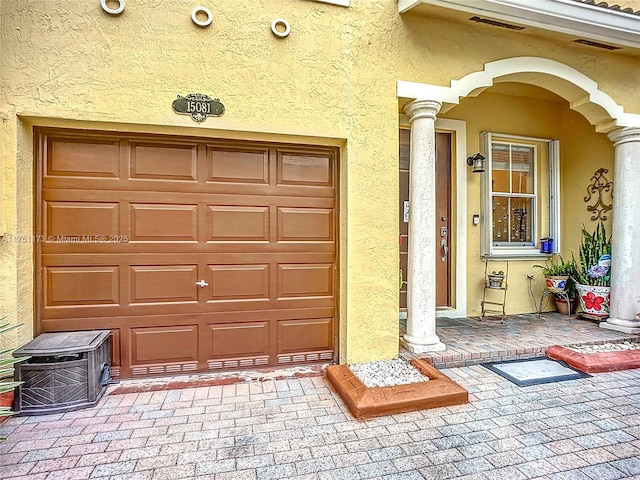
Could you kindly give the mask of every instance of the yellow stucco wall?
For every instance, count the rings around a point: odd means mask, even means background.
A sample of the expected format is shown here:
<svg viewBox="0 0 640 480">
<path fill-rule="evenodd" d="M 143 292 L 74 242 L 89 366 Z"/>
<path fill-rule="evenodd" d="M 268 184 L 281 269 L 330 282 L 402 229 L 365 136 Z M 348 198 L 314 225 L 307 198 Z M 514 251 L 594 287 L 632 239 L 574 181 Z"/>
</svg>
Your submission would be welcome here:
<svg viewBox="0 0 640 480">
<path fill-rule="evenodd" d="M 101 10 L 99 0 L 17 0 L 0 2 L 0 113 L 3 119 L 0 142 L 2 169 L 2 231 L 7 235 L 33 235 L 33 152 L 31 131 L 32 125 L 65 125 L 77 127 L 330 144 L 340 146 L 340 249 L 339 344 L 342 363 L 395 357 L 398 349 L 398 252 L 397 79 L 442 85 L 482 68 L 486 62 L 517 56 L 540 55 L 569 65 L 598 82 L 599 87 L 629 112 L 640 112 L 640 97 L 628 87 L 640 83 L 637 57 L 616 54 L 480 26 L 456 24 L 425 17 L 398 14 L 395 0 L 352 0 L 350 9 L 304 0 L 223 0 L 208 4 L 215 18 L 209 28 L 199 28 L 189 18 L 194 4 L 180 0 L 140 0 L 129 2 L 122 16 L 109 16 Z M 33 316 L 33 244 L 0 243 L 0 300 L 11 321 L 27 322 L 21 338 L 30 339 Z M 548 137 L 559 128 L 578 160 L 563 169 L 563 178 L 573 178 L 583 158 L 579 149 L 587 149 L 579 134 L 567 133 L 561 118 L 574 119 L 564 106 L 540 104 L 534 126 Z M 219 97 L 226 107 L 225 115 L 197 125 L 188 117 L 172 113 L 171 102 L 177 96 L 197 92 Z M 289 37 L 279 40 L 270 31 L 270 22 L 277 17 L 285 18 L 293 27 Z M 459 115 L 469 122 L 468 151 L 477 151 L 478 115 Z M 478 268 L 478 248 L 471 225 L 469 229 L 469 272 Z M 470 314 L 479 302 L 473 273 L 468 277 Z M 568 208 L 567 196 L 582 192 L 582 184 L 563 192 L 563 208 Z M 469 202 L 478 192 L 477 180 L 469 175 Z M 528 124 L 512 125 L 519 133 L 533 135 Z M 532 311 L 520 301 L 509 306 L 516 311 Z M 601 159 L 611 164 L 612 149 Z M 491 121 L 500 119 L 496 109 Z M 524 288 L 520 281 L 513 288 Z"/>
</svg>

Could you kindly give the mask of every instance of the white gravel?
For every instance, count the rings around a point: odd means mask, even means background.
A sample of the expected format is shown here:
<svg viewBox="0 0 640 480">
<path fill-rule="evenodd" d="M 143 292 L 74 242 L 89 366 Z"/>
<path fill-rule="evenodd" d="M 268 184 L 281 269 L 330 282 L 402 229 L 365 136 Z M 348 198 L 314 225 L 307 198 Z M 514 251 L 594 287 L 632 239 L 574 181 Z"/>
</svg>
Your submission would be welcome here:
<svg viewBox="0 0 640 480">
<path fill-rule="evenodd" d="M 368 387 L 382 387 L 400 385 L 428 381 L 429 378 L 420 373 L 418 370 L 403 359 L 399 358 L 398 359 L 383 361 L 377 361 L 366 363 L 359 363 L 349 365 L 350 370 Z"/>
<path fill-rule="evenodd" d="M 633 350 L 640 350 L 640 343 L 636 342 L 626 341 L 619 343 L 607 343 L 596 345 L 567 345 L 566 348 L 575 351 L 582 353 L 592 353 L 609 352 Z"/>
</svg>

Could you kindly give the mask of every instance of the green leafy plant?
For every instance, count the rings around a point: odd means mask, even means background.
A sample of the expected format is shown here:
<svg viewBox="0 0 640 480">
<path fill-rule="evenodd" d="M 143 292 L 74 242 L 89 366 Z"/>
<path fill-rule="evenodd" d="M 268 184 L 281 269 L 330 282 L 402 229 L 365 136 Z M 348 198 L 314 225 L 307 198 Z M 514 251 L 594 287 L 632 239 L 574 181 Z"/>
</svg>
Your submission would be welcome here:
<svg viewBox="0 0 640 480">
<path fill-rule="evenodd" d="M 610 264 L 611 246 L 611 237 L 607 235 L 604 224 L 600 222 L 593 233 L 588 232 L 583 226 L 582 231 L 582 242 L 579 249 L 579 258 L 574 275 L 577 282 L 581 284 L 599 286 L 610 286 L 610 269 L 609 265 L 603 265 L 602 259 L 609 255 L 609 262 Z"/>
<path fill-rule="evenodd" d="M 574 278 L 576 276 L 577 268 L 575 261 L 566 261 L 560 254 L 554 254 L 542 265 L 536 264 L 533 268 L 540 268 L 544 277 L 568 277 L 564 285 L 564 291 L 568 293 L 570 298 L 576 298 L 577 294 Z M 548 287 L 554 284 L 547 282 Z"/>
<path fill-rule="evenodd" d="M 537 264 L 533 267 L 542 269 L 542 274 L 546 276 L 561 276 L 570 275 L 574 274 L 575 267 L 575 263 L 570 261 L 565 261 L 562 256 L 558 254 L 554 254 L 546 261 L 544 265 Z"/>
<path fill-rule="evenodd" d="M 12 380 L 13 376 L 13 365 L 29 358 L 30 357 L 21 357 L 15 358 L 11 355 L 12 349 L 8 349 L 0 351 L 0 394 L 8 393 L 12 391 L 23 382 L 16 382 Z M 21 326 L 20 324 L 13 324 L 3 323 L 4 317 L 0 319 L 0 335 L 4 334 Z M 0 406 L 0 417 L 6 417 L 15 414 L 10 407 L 4 407 Z M 0 437 L 0 441 L 4 441 L 4 437 Z"/>
<path fill-rule="evenodd" d="M 564 282 L 555 283 L 548 279 L 547 280 L 547 287 L 553 287 L 560 286 L 565 292 L 569 294 L 569 298 L 576 298 L 577 294 L 574 278 L 576 274 L 576 264 L 574 260 L 570 261 L 565 260 L 560 254 L 554 254 L 542 265 L 534 265 L 534 268 L 538 268 L 542 269 L 542 274 L 546 277 L 567 277 L 566 281 Z M 562 298 L 557 295 L 554 296 L 557 298 Z"/>
</svg>

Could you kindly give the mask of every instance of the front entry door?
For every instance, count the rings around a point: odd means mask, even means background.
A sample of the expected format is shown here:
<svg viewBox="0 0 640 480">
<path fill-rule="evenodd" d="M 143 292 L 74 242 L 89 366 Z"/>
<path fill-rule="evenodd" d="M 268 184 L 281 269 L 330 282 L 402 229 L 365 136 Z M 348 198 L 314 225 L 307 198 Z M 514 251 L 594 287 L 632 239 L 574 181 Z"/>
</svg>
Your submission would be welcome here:
<svg viewBox="0 0 640 480">
<path fill-rule="evenodd" d="M 436 307 L 452 307 L 451 297 L 451 240 L 452 236 L 451 227 L 451 134 L 437 132 L 436 137 L 436 235 L 438 246 L 435 259 L 436 271 Z M 406 216 L 409 196 L 410 142 L 410 130 L 401 128 L 399 146 L 400 204 L 399 226 L 401 242 L 400 249 L 400 262 L 404 282 L 401 287 L 400 294 L 400 308 L 405 309 L 407 305 L 407 288 L 406 279 L 408 252 L 408 225 Z"/>
</svg>

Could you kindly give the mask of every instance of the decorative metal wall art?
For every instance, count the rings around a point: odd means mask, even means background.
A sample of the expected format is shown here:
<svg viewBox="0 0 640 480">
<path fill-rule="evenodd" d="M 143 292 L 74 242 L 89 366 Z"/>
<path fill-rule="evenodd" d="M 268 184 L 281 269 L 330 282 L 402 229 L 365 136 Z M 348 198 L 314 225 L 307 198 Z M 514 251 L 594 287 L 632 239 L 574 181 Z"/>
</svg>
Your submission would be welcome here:
<svg viewBox="0 0 640 480">
<path fill-rule="evenodd" d="M 219 99 L 213 99 L 207 95 L 198 93 L 193 93 L 185 96 L 185 97 L 178 95 L 171 105 L 175 113 L 190 115 L 193 120 L 199 123 L 204 121 L 209 116 L 220 116 L 224 114 L 225 108 Z"/>
<path fill-rule="evenodd" d="M 594 212 L 590 220 L 606 220 L 608 211 L 612 209 L 612 200 L 613 182 L 608 180 L 605 176 L 608 170 L 600 167 L 591 178 L 591 183 L 587 187 L 587 194 L 584 198 L 584 202 L 587 203 L 594 201 L 594 203 L 587 206 L 587 212 Z"/>
</svg>

